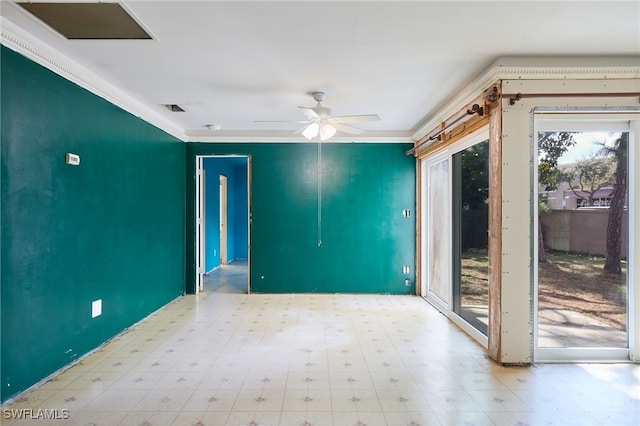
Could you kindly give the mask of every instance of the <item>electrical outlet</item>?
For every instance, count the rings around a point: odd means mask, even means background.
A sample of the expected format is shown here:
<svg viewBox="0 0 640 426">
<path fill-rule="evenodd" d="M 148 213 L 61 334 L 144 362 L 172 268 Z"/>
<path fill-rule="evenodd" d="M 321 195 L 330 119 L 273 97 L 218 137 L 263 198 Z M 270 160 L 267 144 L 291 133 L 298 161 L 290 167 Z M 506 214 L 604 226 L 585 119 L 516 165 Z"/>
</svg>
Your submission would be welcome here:
<svg viewBox="0 0 640 426">
<path fill-rule="evenodd" d="M 70 153 L 66 153 L 65 158 L 65 160 L 66 164 L 73 165 L 77 166 L 80 165 L 80 156 L 76 154 Z"/>
</svg>

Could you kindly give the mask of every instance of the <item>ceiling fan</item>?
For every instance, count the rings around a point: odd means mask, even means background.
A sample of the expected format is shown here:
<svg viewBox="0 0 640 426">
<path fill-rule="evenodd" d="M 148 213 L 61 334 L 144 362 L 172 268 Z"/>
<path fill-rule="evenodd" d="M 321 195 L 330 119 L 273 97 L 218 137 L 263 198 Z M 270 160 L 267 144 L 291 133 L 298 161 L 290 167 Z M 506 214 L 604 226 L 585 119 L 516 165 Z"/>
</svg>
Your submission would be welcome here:
<svg viewBox="0 0 640 426">
<path fill-rule="evenodd" d="M 337 131 L 352 134 L 361 134 L 364 130 L 350 124 L 355 123 L 378 121 L 380 120 L 379 115 L 375 114 L 336 116 L 331 116 L 331 110 L 321 104 L 325 97 L 325 92 L 313 92 L 311 94 L 317 105 L 313 107 L 308 107 L 298 106 L 307 119 L 298 122 L 306 125 L 293 134 L 302 134 L 306 139 L 311 140 L 318 135 L 321 141 L 326 141 L 335 135 Z"/>
</svg>

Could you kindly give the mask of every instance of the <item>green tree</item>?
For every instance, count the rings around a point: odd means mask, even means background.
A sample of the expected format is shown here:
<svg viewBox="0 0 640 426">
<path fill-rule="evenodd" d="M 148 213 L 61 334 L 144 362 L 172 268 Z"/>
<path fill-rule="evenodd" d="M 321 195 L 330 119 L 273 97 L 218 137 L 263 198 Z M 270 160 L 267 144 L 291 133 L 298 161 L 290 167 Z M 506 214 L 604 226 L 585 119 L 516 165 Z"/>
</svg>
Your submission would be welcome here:
<svg viewBox="0 0 640 426">
<path fill-rule="evenodd" d="M 560 179 L 561 173 L 558 167 L 558 160 L 566 151 L 576 143 L 571 132 L 538 132 L 538 185 L 545 191 L 556 190 Z M 542 229 L 538 220 L 538 258 L 539 262 L 546 262 L 546 257 Z M 539 205 L 538 208 L 538 215 L 546 210 Z"/>
<path fill-rule="evenodd" d="M 615 159 L 611 157 L 603 157 L 603 153 L 597 153 L 588 158 L 576 162 L 572 165 L 563 170 L 560 176 L 560 180 L 568 183 L 571 190 L 577 198 L 585 201 L 587 206 L 593 206 L 596 192 L 605 187 L 612 185 L 614 182 Z"/>
<path fill-rule="evenodd" d="M 604 146 L 602 152 L 607 154 L 615 158 L 616 165 L 614 174 L 615 176 L 612 195 L 609 208 L 606 243 L 606 256 L 604 270 L 611 273 L 620 274 L 622 271 L 621 265 L 622 255 L 622 228 L 627 192 L 627 163 L 629 132 L 622 132 L 611 147 Z"/>
<path fill-rule="evenodd" d="M 561 172 L 558 168 L 558 161 L 561 156 L 567 152 L 569 148 L 575 145 L 575 141 L 571 132 L 539 132 L 538 137 L 538 181 L 545 191 L 550 191 L 556 189 L 558 184 Z"/>
<path fill-rule="evenodd" d="M 488 173 L 489 169 L 488 164 L 489 155 L 488 150 L 489 143 L 486 141 L 472 146 L 464 150 L 461 154 L 462 170 L 472 171 L 472 173 L 465 174 L 462 182 L 462 186 L 461 190 L 464 195 L 464 204 L 462 207 L 469 210 L 480 210 L 487 209 L 487 202 L 489 194 L 489 178 Z"/>
</svg>

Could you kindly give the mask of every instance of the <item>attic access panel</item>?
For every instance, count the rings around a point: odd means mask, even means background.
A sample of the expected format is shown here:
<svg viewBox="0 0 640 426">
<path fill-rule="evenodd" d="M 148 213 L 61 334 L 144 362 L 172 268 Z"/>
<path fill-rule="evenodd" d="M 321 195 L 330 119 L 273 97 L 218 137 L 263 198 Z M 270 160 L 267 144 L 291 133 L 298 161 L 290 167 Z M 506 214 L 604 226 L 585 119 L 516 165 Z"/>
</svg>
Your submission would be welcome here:
<svg viewBox="0 0 640 426">
<path fill-rule="evenodd" d="M 21 7 L 42 21 L 67 39 L 78 40 L 121 39 L 149 39 L 153 38 L 117 3 L 18 3 Z"/>
</svg>

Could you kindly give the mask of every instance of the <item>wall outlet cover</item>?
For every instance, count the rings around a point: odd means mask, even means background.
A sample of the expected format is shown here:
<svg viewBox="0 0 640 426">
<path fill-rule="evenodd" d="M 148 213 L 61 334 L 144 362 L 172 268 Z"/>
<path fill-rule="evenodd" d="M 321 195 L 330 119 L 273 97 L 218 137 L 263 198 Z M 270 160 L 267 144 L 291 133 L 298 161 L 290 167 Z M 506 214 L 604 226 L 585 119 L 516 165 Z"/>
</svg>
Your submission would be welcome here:
<svg viewBox="0 0 640 426">
<path fill-rule="evenodd" d="M 76 166 L 80 164 L 80 156 L 76 154 L 70 153 L 66 153 L 65 158 L 66 165 L 67 164 L 72 165 L 76 165 Z"/>
<path fill-rule="evenodd" d="M 101 315 L 102 313 L 102 301 L 103 300 L 99 299 L 92 302 L 92 318 L 94 318 Z"/>
</svg>

